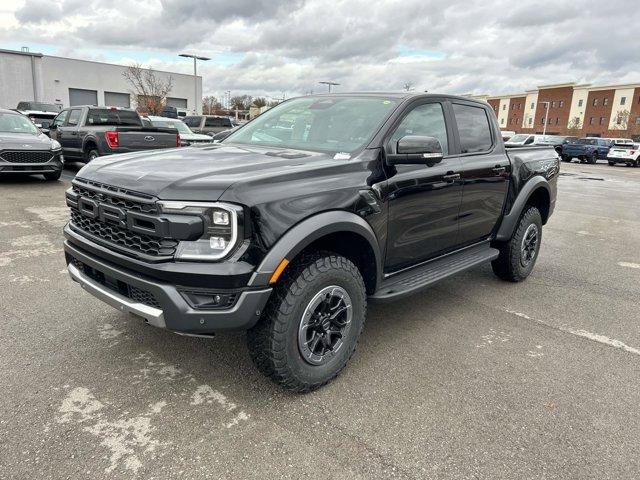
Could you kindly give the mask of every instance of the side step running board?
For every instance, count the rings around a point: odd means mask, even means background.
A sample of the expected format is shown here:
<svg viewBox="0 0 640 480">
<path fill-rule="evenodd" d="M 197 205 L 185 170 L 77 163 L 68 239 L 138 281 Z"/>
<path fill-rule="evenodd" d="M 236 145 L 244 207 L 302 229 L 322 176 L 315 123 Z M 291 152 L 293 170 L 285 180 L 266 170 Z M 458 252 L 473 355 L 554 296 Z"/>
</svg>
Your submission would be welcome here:
<svg viewBox="0 0 640 480">
<path fill-rule="evenodd" d="M 383 281 L 380 287 L 373 295 L 369 297 L 371 301 L 391 301 L 413 293 L 448 277 L 474 267 L 496 259 L 500 252 L 486 244 L 481 245 L 467 248 L 458 252 L 455 252 L 404 272 L 393 275 Z"/>
</svg>

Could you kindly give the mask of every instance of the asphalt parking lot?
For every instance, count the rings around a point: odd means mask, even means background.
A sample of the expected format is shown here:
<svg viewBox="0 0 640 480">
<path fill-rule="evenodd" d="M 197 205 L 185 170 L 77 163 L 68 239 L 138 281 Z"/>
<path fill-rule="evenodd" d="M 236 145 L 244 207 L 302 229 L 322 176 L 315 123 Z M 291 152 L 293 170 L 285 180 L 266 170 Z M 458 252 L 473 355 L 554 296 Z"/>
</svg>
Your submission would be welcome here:
<svg viewBox="0 0 640 480">
<path fill-rule="evenodd" d="M 640 471 L 640 169 L 563 163 L 556 212 L 545 229 L 539 261 L 531 277 L 521 285 L 497 281 L 488 266 L 460 275 L 400 303 L 372 307 L 358 351 L 343 374 L 325 388 L 305 396 L 287 394 L 259 374 L 251 364 L 242 333 L 221 335 L 213 339 L 186 338 L 157 330 L 98 301 L 72 283 L 65 271 L 61 229 L 68 215 L 63 199 L 70 175 L 55 183 L 36 178 L 0 179 L 0 342 L 0 439 L 0 478 L 340 478 L 633 479 Z"/>
</svg>

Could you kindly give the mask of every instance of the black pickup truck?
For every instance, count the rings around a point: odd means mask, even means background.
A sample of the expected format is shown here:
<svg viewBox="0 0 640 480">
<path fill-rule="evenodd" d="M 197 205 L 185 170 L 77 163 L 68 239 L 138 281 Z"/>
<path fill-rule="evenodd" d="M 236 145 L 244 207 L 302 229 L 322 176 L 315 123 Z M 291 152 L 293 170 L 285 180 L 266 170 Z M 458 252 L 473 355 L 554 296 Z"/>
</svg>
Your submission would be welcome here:
<svg viewBox="0 0 640 480">
<path fill-rule="evenodd" d="M 100 156 L 113 154 L 175 147 L 180 146 L 180 137 L 177 130 L 169 128 L 149 127 L 144 127 L 141 119 L 136 111 L 124 108 L 113 107 L 75 106 L 60 112 L 53 120 L 49 127 L 49 136 L 61 144 L 65 159 L 70 160 L 88 162 Z"/>
<path fill-rule="evenodd" d="M 552 147 L 531 147 L 506 151 L 490 105 L 454 95 L 377 94 L 320 95 L 291 99 L 262 114 L 217 145 L 98 159 L 80 170 L 66 196 L 72 219 L 65 227 L 65 255 L 71 277 L 87 291 L 124 312 L 132 313 L 154 326 L 187 335 L 205 336 L 231 329 L 247 330 L 250 353 L 259 370 L 290 390 L 304 392 L 320 387 L 338 374 L 354 352 L 365 321 L 367 302 L 397 300 L 458 272 L 490 261 L 497 276 L 512 283 L 525 279 L 534 268 L 542 238 L 542 228 L 554 210 L 560 158 Z"/>
</svg>

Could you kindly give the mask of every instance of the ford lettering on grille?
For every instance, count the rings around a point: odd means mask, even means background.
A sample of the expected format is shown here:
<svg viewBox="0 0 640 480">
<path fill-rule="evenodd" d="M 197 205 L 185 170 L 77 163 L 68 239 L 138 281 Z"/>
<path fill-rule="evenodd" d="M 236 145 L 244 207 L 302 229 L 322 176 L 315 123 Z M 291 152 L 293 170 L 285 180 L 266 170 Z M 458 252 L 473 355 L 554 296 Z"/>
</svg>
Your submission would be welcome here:
<svg viewBox="0 0 640 480">
<path fill-rule="evenodd" d="M 78 198 L 78 210 L 83 216 L 106 223 L 113 224 L 131 231 L 137 233 L 159 237 L 163 237 L 163 223 L 160 218 L 131 211 L 128 212 L 121 208 L 105 203 L 84 197 Z"/>
</svg>

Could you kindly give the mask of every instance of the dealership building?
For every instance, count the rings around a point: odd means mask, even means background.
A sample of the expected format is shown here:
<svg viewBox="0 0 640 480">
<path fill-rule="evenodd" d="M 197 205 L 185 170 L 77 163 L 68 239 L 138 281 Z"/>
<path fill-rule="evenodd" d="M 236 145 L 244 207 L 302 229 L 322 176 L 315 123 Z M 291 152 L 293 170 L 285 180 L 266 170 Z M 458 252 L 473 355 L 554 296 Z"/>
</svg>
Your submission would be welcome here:
<svg viewBox="0 0 640 480">
<path fill-rule="evenodd" d="M 58 104 L 64 107 L 76 105 L 87 105 L 136 107 L 134 95 L 131 94 L 131 87 L 123 75 L 128 66 L 61 57 L 26 51 L 0 50 L 0 108 L 15 108 L 20 101 L 35 101 Z M 177 73 L 153 70 L 158 78 L 165 80 L 171 77 L 173 86 L 167 100 L 167 105 L 191 112 L 196 107 L 196 99 L 202 99 L 202 77 Z M 197 104 L 198 113 L 201 113 L 201 100 Z"/>
<path fill-rule="evenodd" d="M 567 83 L 563 84 L 544 85 L 522 93 L 499 96 L 482 95 L 473 97 L 487 101 L 495 111 L 501 130 L 527 133 L 542 134 L 546 130 L 546 134 L 605 137 L 622 137 L 640 140 L 640 84 L 632 84 L 597 86 L 588 84 Z"/>
</svg>

